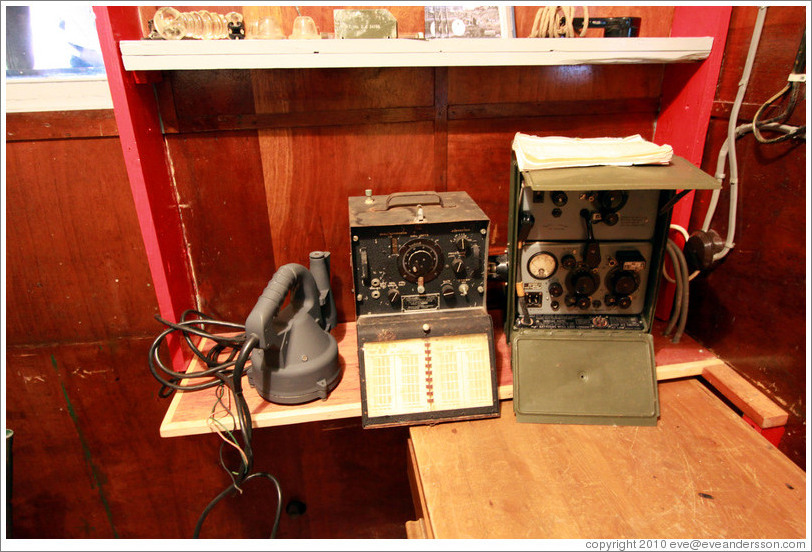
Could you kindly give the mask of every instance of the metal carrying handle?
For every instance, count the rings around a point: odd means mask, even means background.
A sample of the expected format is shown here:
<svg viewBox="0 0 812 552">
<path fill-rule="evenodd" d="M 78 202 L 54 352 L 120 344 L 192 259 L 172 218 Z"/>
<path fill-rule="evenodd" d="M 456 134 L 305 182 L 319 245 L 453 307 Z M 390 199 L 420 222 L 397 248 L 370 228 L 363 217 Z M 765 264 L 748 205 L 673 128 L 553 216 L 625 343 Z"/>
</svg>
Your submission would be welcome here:
<svg viewBox="0 0 812 552">
<path fill-rule="evenodd" d="M 397 192 L 388 195 L 385 208 L 382 210 L 388 210 L 392 207 L 427 205 L 439 205 L 444 208 L 446 206 L 441 196 L 436 192 Z M 393 200 L 401 200 L 410 197 L 419 198 L 423 198 L 423 200 L 408 200 L 400 202 L 395 201 L 393 205 Z"/>
</svg>

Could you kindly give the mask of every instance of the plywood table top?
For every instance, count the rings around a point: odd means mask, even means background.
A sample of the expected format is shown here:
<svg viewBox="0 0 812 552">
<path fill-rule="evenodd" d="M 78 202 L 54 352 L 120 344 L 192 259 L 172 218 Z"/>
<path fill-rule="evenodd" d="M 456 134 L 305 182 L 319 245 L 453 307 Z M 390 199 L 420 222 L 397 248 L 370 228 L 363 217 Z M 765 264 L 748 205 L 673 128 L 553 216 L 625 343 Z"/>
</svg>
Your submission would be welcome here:
<svg viewBox="0 0 812 552">
<path fill-rule="evenodd" d="M 696 378 L 660 383 L 661 417 L 656 427 L 626 427 L 516 423 L 511 402 L 503 402 L 500 418 L 410 428 L 412 468 L 415 472 L 426 534 L 438 538 L 537 538 L 542 539 L 643 538 L 804 538 L 806 530 L 806 474 L 740 418 Z"/>
</svg>

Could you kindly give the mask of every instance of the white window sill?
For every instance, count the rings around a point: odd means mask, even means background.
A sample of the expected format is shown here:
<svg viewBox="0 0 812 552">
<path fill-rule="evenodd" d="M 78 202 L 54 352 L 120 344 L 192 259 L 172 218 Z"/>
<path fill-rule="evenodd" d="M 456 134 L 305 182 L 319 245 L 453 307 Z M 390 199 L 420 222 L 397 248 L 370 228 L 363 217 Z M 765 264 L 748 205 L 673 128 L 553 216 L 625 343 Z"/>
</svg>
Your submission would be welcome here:
<svg viewBox="0 0 812 552">
<path fill-rule="evenodd" d="M 106 78 L 102 77 L 84 78 L 48 78 L 5 79 L 5 113 L 84 110 L 113 109 L 112 99 Z"/>
</svg>

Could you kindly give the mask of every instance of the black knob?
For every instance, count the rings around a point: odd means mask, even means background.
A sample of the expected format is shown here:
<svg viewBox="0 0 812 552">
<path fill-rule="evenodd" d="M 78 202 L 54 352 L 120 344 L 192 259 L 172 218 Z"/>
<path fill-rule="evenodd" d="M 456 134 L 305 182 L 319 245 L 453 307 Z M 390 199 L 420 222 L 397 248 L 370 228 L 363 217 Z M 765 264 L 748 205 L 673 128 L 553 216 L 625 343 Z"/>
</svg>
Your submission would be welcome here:
<svg viewBox="0 0 812 552">
<path fill-rule="evenodd" d="M 569 254 L 562 257 L 561 262 L 562 266 L 567 269 L 571 269 L 575 266 L 576 262 L 575 257 Z"/>
<path fill-rule="evenodd" d="M 560 297 L 563 293 L 563 287 L 559 282 L 554 282 L 549 285 L 548 290 L 549 294 L 553 297 Z"/>
<path fill-rule="evenodd" d="M 573 287 L 577 295 L 590 295 L 595 292 L 598 286 L 595 275 L 591 271 L 582 270 L 574 273 L 572 280 Z"/>
<path fill-rule="evenodd" d="M 628 194 L 621 191 L 603 191 L 598 193 L 598 200 L 602 210 L 610 212 L 615 212 L 624 206 L 628 198 Z"/>
<path fill-rule="evenodd" d="M 466 272 L 466 267 L 461 259 L 457 259 L 452 262 L 452 269 L 455 275 L 459 278 L 465 276 Z"/>
<path fill-rule="evenodd" d="M 453 287 L 450 284 L 446 283 L 441 286 L 441 293 L 444 298 L 448 301 L 455 299 L 455 292 Z"/>
<path fill-rule="evenodd" d="M 464 236 L 459 236 L 455 241 L 455 246 L 457 250 L 461 252 L 465 252 L 469 249 L 470 245 L 470 240 Z"/>
<path fill-rule="evenodd" d="M 630 297 L 628 296 L 623 296 L 618 298 L 617 303 L 618 307 L 622 309 L 626 309 L 630 307 L 632 302 Z"/>
<path fill-rule="evenodd" d="M 588 296 L 581 296 L 576 299 L 576 304 L 578 308 L 583 310 L 587 309 L 591 306 L 592 302 Z"/>
<path fill-rule="evenodd" d="M 396 289 L 390 288 L 387 293 L 387 297 L 390 303 L 393 307 L 397 307 L 400 302 L 401 296 L 400 292 Z"/>
<path fill-rule="evenodd" d="M 634 292 L 638 288 L 639 282 L 634 272 L 626 270 L 621 270 L 614 273 L 610 278 L 610 290 L 617 295 L 628 295 Z"/>
<path fill-rule="evenodd" d="M 568 201 L 568 197 L 566 193 L 562 191 L 555 191 L 551 193 L 551 199 L 554 205 L 558 207 L 564 206 Z"/>
</svg>

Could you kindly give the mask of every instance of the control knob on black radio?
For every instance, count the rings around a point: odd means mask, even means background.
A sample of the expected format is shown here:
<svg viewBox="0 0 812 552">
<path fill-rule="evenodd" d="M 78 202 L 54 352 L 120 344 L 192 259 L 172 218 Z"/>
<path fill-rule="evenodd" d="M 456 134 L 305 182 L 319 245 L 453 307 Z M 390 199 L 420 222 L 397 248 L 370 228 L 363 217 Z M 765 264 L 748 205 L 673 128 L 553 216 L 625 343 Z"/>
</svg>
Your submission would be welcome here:
<svg viewBox="0 0 812 552">
<path fill-rule="evenodd" d="M 395 308 L 399 307 L 401 302 L 401 293 L 396 289 L 390 288 L 387 294 L 387 298 L 390 304 Z"/>
</svg>

